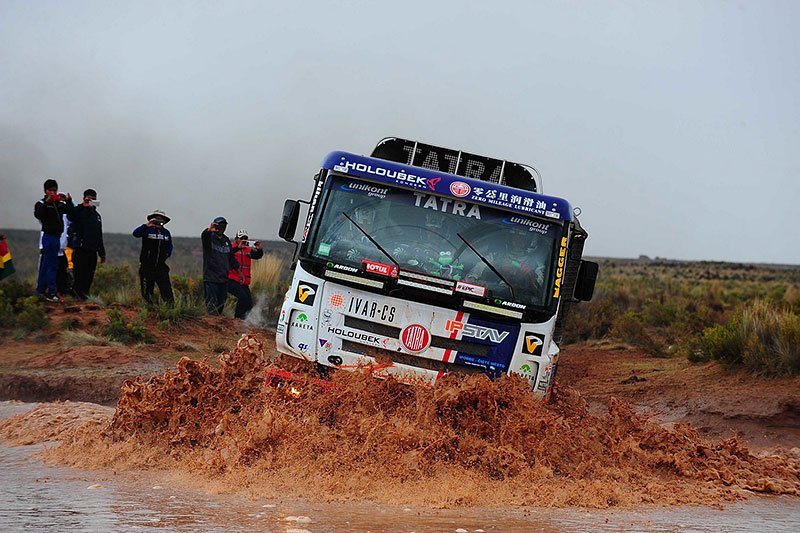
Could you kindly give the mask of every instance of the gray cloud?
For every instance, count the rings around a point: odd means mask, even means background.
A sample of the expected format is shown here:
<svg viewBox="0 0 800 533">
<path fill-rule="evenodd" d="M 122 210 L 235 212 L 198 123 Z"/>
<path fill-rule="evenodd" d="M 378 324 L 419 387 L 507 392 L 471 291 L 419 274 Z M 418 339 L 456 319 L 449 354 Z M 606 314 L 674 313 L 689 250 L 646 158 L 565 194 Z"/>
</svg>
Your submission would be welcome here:
<svg viewBox="0 0 800 533">
<path fill-rule="evenodd" d="M 402 6 L 369 2 L 262 3 L 126 2 L 37 3 L 6 1 L 0 9 L 0 227 L 36 228 L 31 211 L 45 177 L 54 176 L 73 194 L 90 186 L 99 190 L 106 231 L 129 232 L 150 209 L 165 209 L 173 218 L 173 233 L 194 236 L 218 214 L 262 237 L 274 236 L 283 199 L 308 197 L 311 179 L 326 152 L 337 149 L 368 153 L 379 137 L 397 135 L 533 164 L 543 172 L 546 191 L 582 207 L 589 254 L 800 263 L 800 241 L 772 228 L 791 227 L 800 197 L 798 144 L 799 42 L 793 27 L 800 5 L 776 2 L 734 4 L 711 2 L 679 7 L 661 3 L 623 2 L 572 5 L 522 2 L 404 2 Z"/>
</svg>

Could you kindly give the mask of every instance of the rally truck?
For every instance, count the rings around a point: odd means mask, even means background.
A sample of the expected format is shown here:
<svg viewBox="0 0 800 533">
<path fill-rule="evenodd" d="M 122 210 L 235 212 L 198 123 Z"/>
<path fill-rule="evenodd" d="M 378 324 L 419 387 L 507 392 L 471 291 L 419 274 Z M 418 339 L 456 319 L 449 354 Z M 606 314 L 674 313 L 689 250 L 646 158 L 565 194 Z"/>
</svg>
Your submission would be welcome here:
<svg viewBox="0 0 800 533">
<path fill-rule="evenodd" d="M 447 373 L 515 374 L 527 380 L 535 394 L 549 397 L 554 379 L 564 321 L 571 304 L 592 299 L 598 264 L 581 259 L 587 235 L 568 200 L 543 194 L 540 175 L 532 166 L 393 137 L 381 140 L 369 157 L 341 151 L 328 153 L 315 177 L 310 200 L 286 200 L 278 235 L 296 246 L 292 264 L 294 274 L 275 328 L 278 351 L 319 364 L 322 370 L 367 368 L 379 377 L 393 376 L 401 382 L 433 384 Z M 295 240 L 302 204 L 308 205 L 300 241 Z"/>
</svg>

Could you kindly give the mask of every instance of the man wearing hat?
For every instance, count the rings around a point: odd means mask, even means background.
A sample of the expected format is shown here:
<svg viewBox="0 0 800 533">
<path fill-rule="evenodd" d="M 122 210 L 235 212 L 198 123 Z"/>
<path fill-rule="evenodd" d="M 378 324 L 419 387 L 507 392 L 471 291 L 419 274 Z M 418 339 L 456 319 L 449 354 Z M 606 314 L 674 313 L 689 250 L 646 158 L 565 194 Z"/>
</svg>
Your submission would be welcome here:
<svg viewBox="0 0 800 533">
<path fill-rule="evenodd" d="M 230 270 L 228 277 L 228 292 L 234 296 L 237 300 L 234 316 L 239 319 L 245 319 L 253 306 L 253 300 L 249 286 L 251 282 L 251 270 L 252 260 L 257 260 L 263 257 L 264 252 L 260 241 L 255 241 L 251 246 L 247 230 L 241 228 L 236 234 L 232 247 L 237 261 L 240 265 L 240 270 Z"/>
<path fill-rule="evenodd" d="M 155 284 L 159 289 L 161 299 L 169 303 L 174 302 L 168 266 L 165 261 L 171 256 L 173 249 L 173 244 L 170 232 L 163 226 L 171 220 L 162 210 L 156 210 L 147 216 L 147 222 L 134 229 L 132 233 L 134 237 L 142 239 L 139 268 L 141 294 L 146 303 L 152 304 Z"/>
<path fill-rule="evenodd" d="M 105 263 L 106 257 L 102 232 L 102 220 L 97 208 L 98 204 L 96 191 L 92 189 L 86 189 L 83 195 L 83 202 L 74 207 L 69 217 L 71 223 L 68 232 L 68 246 L 73 249 L 73 262 L 74 284 L 73 289 L 77 297 L 83 300 L 87 299 L 96 269 L 98 255 L 101 263 Z"/>
<path fill-rule="evenodd" d="M 230 270 L 240 270 L 240 266 L 235 257 L 230 239 L 224 234 L 227 227 L 227 220 L 223 217 L 216 217 L 211 223 L 209 227 L 203 230 L 201 237 L 203 249 L 203 278 L 205 298 L 209 314 L 221 315 L 227 296 L 227 281 Z"/>
</svg>

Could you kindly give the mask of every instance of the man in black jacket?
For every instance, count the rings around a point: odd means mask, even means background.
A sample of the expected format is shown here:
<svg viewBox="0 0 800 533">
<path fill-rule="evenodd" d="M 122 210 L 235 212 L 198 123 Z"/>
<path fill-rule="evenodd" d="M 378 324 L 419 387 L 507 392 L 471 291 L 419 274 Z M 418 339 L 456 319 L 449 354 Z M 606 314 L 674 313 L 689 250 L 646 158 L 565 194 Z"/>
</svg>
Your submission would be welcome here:
<svg viewBox="0 0 800 533">
<path fill-rule="evenodd" d="M 69 218 L 71 222 L 69 230 L 68 243 L 73 250 L 74 291 L 79 299 L 87 299 L 96 269 L 98 255 L 101 263 L 105 263 L 106 257 L 103 241 L 101 216 L 96 208 L 98 204 L 96 191 L 88 188 L 84 193 L 82 203 L 74 207 Z"/>
<path fill-rule="evenodd" d="M 208 228 L 204 229 L 201 235 L 203 250 L 203 278 L 205 298 L 209 314 L 221 315 L 227 296 L 227 281 L 230 270 L 239 270 L 240 266 L 235 258 L 231 243 L 225 232 L 228 223 L 224 217 L 216 217 Z"/>
<path fill-rule="evenodd" d="M 62 300 L 57 294 L 56 278 L 58 266 L 58 255 L 60 248 L 60 237 L 64 230 L 63 214 L 69 214 L 73 207 L 73 203 L 70 195 L 65 195 L 63 199 L 58 192 L 58 185 L 55 179 L 47 179 L 44 183 L 44 197 L 35 204 L 34 215 L 41 223 L 42 235 L 42 251 L 37 282 L 37 293 L 49 301 L 57 302 Z"/>
<path fill-rule="evenodd" d="M 142 240 L 139 269 L 141 292 L 143 299 L 149 304 L 153 304 L 154 286 L 158 285 L 161 299 L 171 304 L 174 300 L 169 273 L 169 268 L 165 261 L 172 255 L 173 247 L 170 231 L 163 227 L 171 220 L 163 211 L 157 210 L 147 216 L 147 223 L 140 226 L 133 230 L 133 236 Z"/>
</svg>

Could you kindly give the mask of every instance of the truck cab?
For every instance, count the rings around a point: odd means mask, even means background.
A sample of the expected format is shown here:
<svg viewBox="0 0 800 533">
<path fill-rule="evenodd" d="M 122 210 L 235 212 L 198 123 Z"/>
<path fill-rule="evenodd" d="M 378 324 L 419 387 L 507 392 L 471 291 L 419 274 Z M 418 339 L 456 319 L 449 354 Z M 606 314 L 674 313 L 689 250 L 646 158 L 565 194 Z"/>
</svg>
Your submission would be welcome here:
<svg viewBox="0 0 800 533">
<path fill-rule="evenodd" d="M 293 264 L 294 276 L 279 316 L 275 338 L 280 352 L 338 369 L 368 369 L 377 376 L 392 376 L 403 382 L 433 384 L 446 373 L 516 374 L 529 381 L 535 394 L 546 396 L 550 393 L 558 359 L 560 334 L 569 304 L 591 298 L 598 265 L 581 259 L 586 234 L 567 200 L 542 194 L 539 174 L 529 166 L 393 137 L 381 140 L 369 157 L 341 151 L 328 153 L 315 177 L 308 212 Z M 293 242 L 298 222 L 300 201 L 286 201 L 279 236 Z"/>
</svg>

